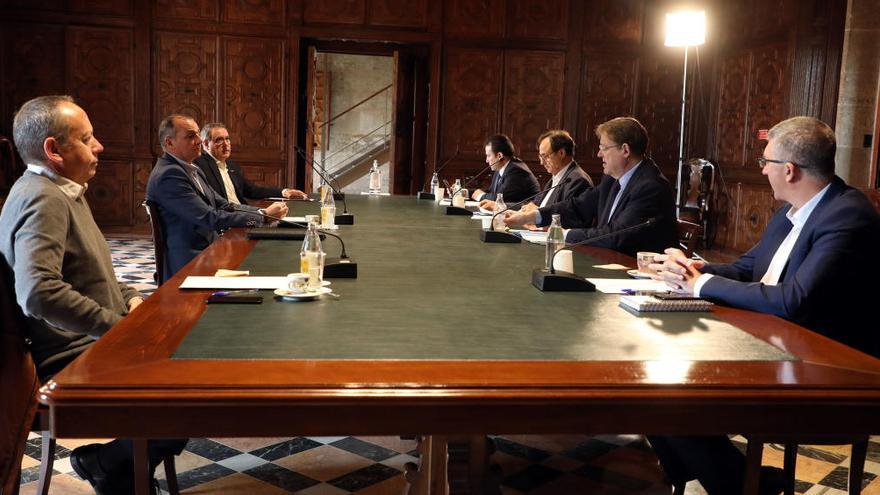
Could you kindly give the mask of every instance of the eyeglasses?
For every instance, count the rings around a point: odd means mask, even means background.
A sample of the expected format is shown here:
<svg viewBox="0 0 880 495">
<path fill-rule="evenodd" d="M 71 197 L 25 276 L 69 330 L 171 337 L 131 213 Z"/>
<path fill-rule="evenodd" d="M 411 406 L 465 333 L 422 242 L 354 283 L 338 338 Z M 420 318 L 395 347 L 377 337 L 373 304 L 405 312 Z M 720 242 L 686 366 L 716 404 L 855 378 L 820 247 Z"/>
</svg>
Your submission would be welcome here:
<svg viewBox="0 0 880 495">
<path fill-rule="evenodd" d="M 794 163 L 789 161 L 783 160 L 779 160 L 767 159 L 763 157 L 757 157 L 756 159 L 757 163 L 760 168 L 764 168 L 768 163 L 773 164 L 777 164 Z"/>
<path fill-rule="evenodd" d="M 539 152 L 538 157 L 540 161 L 544 161 L 549 159 L 550 157 L 551 156 L 557 152 L 555 151 L 553 151 L 549 154 L 544 154 Z"/>
<path fill-rule="evenodd" d="M 219 144 L 222 142 L 226 142 L 231 143 L 231 139 L 227 136 L 228 137 L 217 137 L 211 140 L 215 144 Z"/>
<path fill-rule="evenodd" d="M 604 145 L 600 144 L 598 145 L 599 151 L 600 151 L 604 153 L 605 152 L 610 149 L 614 148 L 618 148 L 622 146 L 622 144 L 612 145 Z"/>
</svg>

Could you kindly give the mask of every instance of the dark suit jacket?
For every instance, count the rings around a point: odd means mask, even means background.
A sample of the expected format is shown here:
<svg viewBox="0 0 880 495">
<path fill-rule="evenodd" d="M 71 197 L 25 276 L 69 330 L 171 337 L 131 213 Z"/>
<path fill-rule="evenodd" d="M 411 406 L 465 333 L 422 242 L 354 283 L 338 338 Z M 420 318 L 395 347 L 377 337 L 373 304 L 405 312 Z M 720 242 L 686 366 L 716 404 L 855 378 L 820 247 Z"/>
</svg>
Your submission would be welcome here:
<svg viewBox="0 0 880 495">
<path fill-rule="evenodd" d="M 511 160 L 507 165 L 502 176 L 498 179 L 498 173 L 496 170 L 492 176 L 492 183 L 496 187 L 491 187 L 481 199 L 490 200 L 495 200 L 499 192 L 503 193 L 504 202 L 509 205 L 513 203 L 516 203 L 536 194 L 540 191 L 540 186 L 537 180 L 527 165 L 520 161 Z"/>
<path fill-rule="evenodd" d="M 182 164 L 169 154 L 159 157 L 147 183 L 146 198 L 158 203 L 158 212 L 165 237 L 166 248 L 165 265 L 165 280 L 172 276 L 218 237 L 218 232 L 231 227 L 255 225 L 262 222 L 259 214 L 239 211 L 226 211 L 222 209 L 228 202 L 209 187 L 205 186 L 205 195 L 196 187 Z M 239 207 L 257 212 L 257 208 L 246 206 Z M 205 177 L 200 173 L 201 180 L 205 181 Z"/>
<path fill-rule="evenodd" d="M 226 161 L 227 169 L 237 197 L 243 204 L 247 204 L 247 199 L 262 199 L 270 197 L 282 197 L 282 188 L 269 187 L 259 186 L 248 181 L 244 176 L 239 166 L 235 163 L 231 161 Z M 195 160 L 194 164 L 198 166 L 202 171 L 210 187 L 223 198 L 228 200 L 227 194 L 215 159 L 208 152 L 203 152 L 201 156 Z"/>
<path fill-rule="evenodd" d="M 880 334 L 876 327 L 876 291 L 872 286 L 880 277 L 880 218 L 869 201 L 860 191 L 848 186 L 839 178 L 835 177 L 826 193 L 811 214 L 792 249 L 789 260 L 778 284 L 771 287 L 760 283 L 777 249 L 792 227 L 785 215 L 791 207 L 786 205 L 774 214 L 760 241 L 733 264 L 709 264 L 702 271 L 716 275 L 702 286 L 701 296 L 731 305 L 782 317 L 880 358 Z"/>
<path fill-rule="evenodd" d="M 674 195 L 670 185 L 652 160 L 645 157 L 630 179 L 609 222 L 603 223 L 604 217 L 614 200 L 611 190 L 617 181 L 609 176 L 605 176 L 598 187 L 584 191 L 577 197 L 540 208 L 542 225 L 549 225 L 553 213 L 561 214 L 563 227 L 578 229 L 570 231 L 565 241 L 572 243 L 638 224 L 652 218 L 657 219 L 652 225 L 598 241 L 592 245 L 612 249 L 634 257 L 637 251 L 649 251 L 662 252 L 665 248 L 677 246 L 677 227 L 675 214 Z"/>
<path fill-rule="evenodd" d="M 547 205 L 549 205 L 576 197 L 584 191 L 593 187 L 593 184 L 590 178 L 576 162 L 572 161 L 565 170 L 562 179 L 571 178 L 571 182 L 562 185 L 548 192 L 545 190 L 552 186 L 552 177 L 547 182 L 544 187 L 544 191 L 531 201 L 537 205 L 540 205 L 545 195 L 550 194 Z"/>
</svg>

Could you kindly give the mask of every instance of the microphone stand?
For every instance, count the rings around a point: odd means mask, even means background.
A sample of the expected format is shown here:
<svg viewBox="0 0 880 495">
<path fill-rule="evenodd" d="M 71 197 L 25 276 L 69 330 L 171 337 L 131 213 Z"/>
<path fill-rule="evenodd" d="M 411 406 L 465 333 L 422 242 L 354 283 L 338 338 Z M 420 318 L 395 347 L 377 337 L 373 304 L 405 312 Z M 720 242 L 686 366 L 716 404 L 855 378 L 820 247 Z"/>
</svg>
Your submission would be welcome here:
<svg viewBox="0 0 880 495">
<path fill-rule="evenodd" d="M 589 244 L 613 236 L 655 224 L 656 218 L 651 218 L 646 221 L 635 225 L 587 239 L 564 247 L 556 251 L 551 258 L 549 270 L 546 268 L 534 269 L 532 273 L 532 285 L 542 292 L 555 291 L 569 291 L 590 292 L 595 291 L 595 285 L 584 278 L 568 272 L 557 272 L 553 267 L 553 263 L 557 254 L 563 250 L 570 250 L 574 247 Z"/>
<path fill-rule="evenodd" d="M 326 182 L 328 187 L 333 191 L 334 199 L 340 199 L 343 203 L 343 213 L 335 215 L 335 224 L 340 225 L 354 225 L 354 216 L 348 212 L 344 193 L 342 193 L 338 181 L 334 178 L 337 187 L 335 188 L 331 186 L 331 182 L 325 174 L 327 172 L 312 159 L 310 161 L 302 148 L 295 146 L 296 151 L 301 157 L 312 165 L 313 170 L 317 172 L 320 177 Z"/>
<path fill-rule="evenodd" d="M 337 239 L 341 246 L 341 252 L 338 258 L 325 257 L 324 268 L 324 278 L 357 278 L 357 263 L 352 260 L 347 254 L 344 242 L 340 236 L 327 230 L 317 229 L 320 234 L 328 235 Z M 235 204 L 229 203 L 222 208 L 228 211 L 245 211 L 258 214 L 265 218 L 296 227 L 307 229 L 309 226 L 296 222 L 290 221 L 261 212 L 255 212 L 238 208 Z"/>
<path fill-rule="evenodd" d="M 435 173 L 439 174 L 448 164 L 460 154 L 460 150 L 457 146 L 455 153 L 438 167 L 435 168 L 432 174 Z M 435 191 L 419 191 L 417 194 L 417 200 L 432 200 L 436 199 Z M 427 179 L 423 185 L 423 190 L 428 182 Z"/>
<path fill-rule="evenodd" d="M 450 206 L 447 207 L 445 215 L 472 216 L 473 212 L 465 207 L 460 207 L 452 206 L 452 201 L 456 194 L 474 182 L 474 180 L 482 175 L 493 166 L 499 162 L 497 161 L 490 164 L 468 180 L 468 181 L 457 190 L 450 193 Z"/>
<path fill-rule="evenodd" d="M 550 187 L 512 205 L 494 214 L 492 217 L 489 229 L 481 229 L 480 236 L 481 241 L 489 243 L 522 243 L 522 237 L 507 232 L 494 230 L 494 220 L 498 215 L 511 209 L 519 207 L 535 198 L 542 193 L 546 193 L 571 181 L 571 177 L 567 177 L 555 186 Z"/>
</svg>

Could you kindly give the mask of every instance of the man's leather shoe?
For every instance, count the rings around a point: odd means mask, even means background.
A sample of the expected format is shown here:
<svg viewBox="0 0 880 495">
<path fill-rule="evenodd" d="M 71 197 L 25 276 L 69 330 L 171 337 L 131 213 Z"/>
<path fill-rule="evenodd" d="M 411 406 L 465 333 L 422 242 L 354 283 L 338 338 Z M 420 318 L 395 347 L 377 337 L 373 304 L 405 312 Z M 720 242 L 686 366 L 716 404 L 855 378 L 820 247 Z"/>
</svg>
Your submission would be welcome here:
<svg viewBox="0 0 880 495">
<path fill-rule="evenodd" d="M 783 469 L 767 466 L 761 466 L 759 491 L 760 495 L 777 495 L 783 492 L 787 486 L 788 480 Z"/>
<path fill-rule="evenodd" d="M 98 457 L 98 452 L 103 445 L 95 443 L 78 447 L 71 452 L 70 459 L 70 465 L 79 477 L 89 482 L 93 487 L 97 488 L 98 483 L 106 479 L 108 475 L 101 466 Z"/>
</svg>

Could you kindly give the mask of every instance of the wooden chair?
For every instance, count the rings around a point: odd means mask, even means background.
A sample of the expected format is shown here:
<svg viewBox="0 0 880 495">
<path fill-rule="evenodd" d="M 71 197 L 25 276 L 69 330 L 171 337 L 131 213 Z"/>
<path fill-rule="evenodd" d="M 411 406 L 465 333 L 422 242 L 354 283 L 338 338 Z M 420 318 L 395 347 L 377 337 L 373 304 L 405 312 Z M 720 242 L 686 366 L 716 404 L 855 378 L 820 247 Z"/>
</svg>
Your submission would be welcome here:
<svg viewBox="0 0 880 495">
<path fill-rule="evenodd" d="M 152 237 L 154 245 L 154 254 L 156 270 L 154 273 L 154 279 L 159 285 L 165 279 L 164 275 L 164 267 L 165 245 L 164 232 L 160 221 L 158 205 L 151 200 L 145 199 L 142 205 L 145 209 L 150 219 L 152 233 Z"/>
<path fill-rule="evenodd" d="M 678 235 L 679 243 L 687 256 L 689 257 L 693 256 L 694 252 L 697 248 L 702 237 L 703 229 L 699 224 L 679 219 L 677 222 Z"/>
<path fill-rule="evenodd" d="M 54 464 L 56 441 L 50 430 L 50 413 L 48 407 L 37 404 L 37 399 L 40 383 L 30 351 L 30 341 L 24 333 L 24 317 L 14 298 L 14 290 L 11 283 L 12 278 L 6 266 L 0 266 L 0 343 L 0 395 L 0 424 L 11 425 L 0 432 L 0 493 L 12 495 L 19 493 L 21 463 L 29 431 L 39 432 L 41 436 L 40 474 L 37 491 L 40 495 L 48 495 Z M 179 494 L 174 456 L 169 454 L 163 461 L 169 492 L 174 495 Z"/>
<path fill-rule="evenodd" d="M 807 434 L 793 436 L 767 436 L 749 435 L 746 458 L 746 471 L 743 494 L 756 494 L 758 489 L 763 448 L 764 443 L 771 443 L 784 444 L 784 470 L 787 482 L 785 490 L 785 495 L 794 495 L 795 472 L 798 444 L 819 445 L 835 445 L 852 444 L 849 473 L 848 494 L 853 495 L 860 495 L 869 438 L 868 436 L 820 436 L 812 437 Z"/>
</svg>

